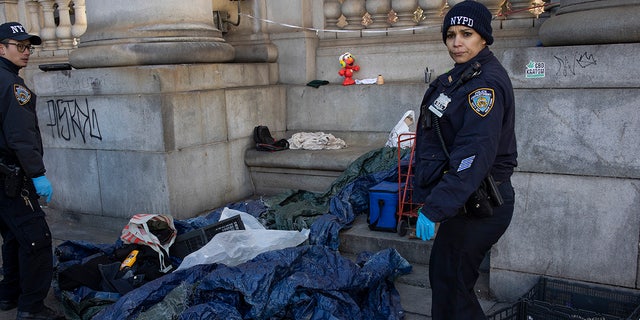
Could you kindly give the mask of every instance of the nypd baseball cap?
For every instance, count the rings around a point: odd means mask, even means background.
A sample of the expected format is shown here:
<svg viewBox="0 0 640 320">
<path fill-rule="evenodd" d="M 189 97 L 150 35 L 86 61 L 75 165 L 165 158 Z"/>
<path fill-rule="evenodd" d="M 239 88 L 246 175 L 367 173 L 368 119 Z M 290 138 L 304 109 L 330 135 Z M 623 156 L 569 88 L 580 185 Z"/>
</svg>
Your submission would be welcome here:
<svg viewBox="0 0 640 320">
<path fill-rule="evenodd" d="M 11 39 L 19 41 L 30 40 L 31 44 L 35 45 L 39 45 L 43 42 L 40 37 L 36 35 L 32 35 L 27 33 L 25 28 L 20 23 L 16 22 L 8 22 L 0 25 L 0 40 Z"/>
<path fill-rule="evenodd" d="M 478 32 L 483 39 L 490 45 L 493 43 L 492 28 L 491 24 L 492 16 L 489 10 L 481 3 L 471 0 L 466 0 L 455 5 L 449 10 L 444 19 L 442 33 L 443 31 L 443 40 L 446 44 L 446 35 L 450 26 L 455 25 L 463 25 L 471 28 Z"/>
</svg>

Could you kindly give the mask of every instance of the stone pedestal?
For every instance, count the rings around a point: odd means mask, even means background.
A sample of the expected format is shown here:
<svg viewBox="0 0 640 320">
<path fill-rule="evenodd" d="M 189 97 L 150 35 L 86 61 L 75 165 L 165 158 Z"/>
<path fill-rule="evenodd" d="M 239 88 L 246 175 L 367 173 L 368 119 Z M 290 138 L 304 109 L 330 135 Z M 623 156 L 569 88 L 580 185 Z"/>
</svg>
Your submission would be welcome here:
<svg viewBox="0 0 640 320">
<path fill-rule="evenodd" d="M 268 125 L 274 134 L 285 130 L 285 89 L 277 84 L 277 65 L 270 63 L 255 64 L 204 64 L 98 68 L 43 73 L 34 79 L 34 91 L 38 92 L 38 115 L 44 143 L 47 174 L 54 188 L 54 196 L 50 206 L 59 210 L 113 218 L 127 218 L 137 213 L 171 214 L 177 219 L 184 219 L 250 196 L 253 192 L 249 173 L 243 161 L 245 150 L 253 146 L 252 131 L 257 124 Z"/>
<path fill-rule="evenodd" d="M 69 61 L 75 68 L 86 68 L 143 65 L 177 64 L 186 63 L 214 63 L 231 61 L 234 57 L 234 49 L 222 39 L 220 31 L 213 25 L 212 0 L 191 0 L 187 6 L 181 2 L 170 0 L 112 0 L 108 1 L 98 0 L 86 0 L 87 19 L 89 23 L 77 49 L 70 54 Z"/>
<path fill-rule="evenodd" d="M 640 26 L 640 20 L 636 17 L 640 16 L 640 3 L 636 0 L 560 0 L 560 5 L 556 16 L 551 17 L 540 26 L 539 35 L 544 46 L 582 45 L 599 44 L 631 43 L 640 42 L 640 34 L 638 30 Z"/>
</svg>

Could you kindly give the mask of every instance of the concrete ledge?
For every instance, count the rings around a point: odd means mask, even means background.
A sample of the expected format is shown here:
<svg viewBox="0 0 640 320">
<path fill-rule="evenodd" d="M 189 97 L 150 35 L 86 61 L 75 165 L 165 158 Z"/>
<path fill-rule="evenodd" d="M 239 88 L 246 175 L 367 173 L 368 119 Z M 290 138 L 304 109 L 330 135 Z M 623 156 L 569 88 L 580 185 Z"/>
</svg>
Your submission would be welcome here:
<svg viewBox="0 0 640 320">
<path fill-rule="evenodd" d="M 335 171 L 307 170 L 274 168 L 264 167 L 249 167 L 250 175 L 253 183 L 254 195 L 275 195 L 290 190 L 305 190 L 315 192 L 325 192 L 335 180 L 339 176 L 341 172 Z"/>
<path fill-rule="evenodd" d="M 250 149 L 245 152 L 245 163 L 249 169 L 254 187 L 254 194 L 265 195 L 273 195 L 288 190 L 295 189 L 319 192 L 326 191 L 335 180 L 351 163 L 367 152 L 383 147 L 386 141 L 388 133 L 384 132 L 324 132 L 333 134 L 337 138 L 343 139 L 347 144 L 347 148 L 336 150 L 287 150 L 272 152 Z M 290 138 L 295 132 L 287 132 L 286 137 Z"/>
<path fill-rule="evenodd" d="M 245 154 L 245 163 L 250 167 L 280 168 L 299 169 L 321 170 L 330 171 L 344 171 L 348 166 L 352 162 L 365 153 L 379 147 L 371 146 L 356 146 L 344 149 L 334 150 L 286 150 L 275 152 L 263 151 L 259 151 L 252 149 L 247 150 Z"/>
<path fill-rule="evenodd" d="M 276 152 L 260 151 L 253 149 L 247 150 L 245 154 L 245 162 L 249 169 L 254 186 L 254 194 L 272 195 L 287 190 L 296 189 L 320 192 L 327 190 L 331 184 L 350 164 L 368 151 L 379 148 L 375 146 L 358 146 L 337 150 L 285 150 Z"/>
</svg>

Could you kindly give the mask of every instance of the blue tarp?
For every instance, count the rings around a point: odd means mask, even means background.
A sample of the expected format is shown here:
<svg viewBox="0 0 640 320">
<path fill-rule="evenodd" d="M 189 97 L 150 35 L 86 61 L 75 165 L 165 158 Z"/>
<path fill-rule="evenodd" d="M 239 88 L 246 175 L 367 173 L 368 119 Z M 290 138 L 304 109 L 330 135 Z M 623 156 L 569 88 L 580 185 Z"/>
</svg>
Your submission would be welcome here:
<svg viewBox="0 0 640 320">
<path fill-rule="evenodd" d="M 184 319 L 402 319 L 404 314 L 398 294 L 393 284 L 395 277 L 411 272 L 411 265 L 392 248 L 375 253 L 362 253 L 355 263 L 341 256 L 338 251 L 340 230 L 350 227 L 357 214 L 365 213 L 368 208 L 368 188 L 382 181 L 397 179 L 397 149 L 385 147 L 368 153 L 356 160 L 326 193 L 313 193 L 305 191 L 295 191 L 282 198 L 260 199 L 231 204 L 226 207 L 249 213 L 268 223 L 278 220 L 291 228 L 298 228 L 312 222 L 309 243 L 298 247 L 266 252 L 247 262 L 234 267 L 219 264 L 201 265 L 171 273 L 152 281 L 121 296 L 114 293 L 96 292 L 84 287 L 71 291 L 55 291 L 63 303 L 67 317 L 71 319 L 157 319 L 161 318 Z M 63 268 L 97 253 L 110 254 L 121 242 L 117 241 L 112 246 L 73 241 L 68 241 L 57 247 L 58 267 Z M 205 216 L 174 222 L 179 234 L 217 222 L 223 207 Z M 306 206 L 311 209 L 295 211 Z M 294 216 L 297 211 L 303 213 L 298 217 Z"/>
<path fill-rule="evenodd" d="M 221 265 L 200 265 L 164 276 L 126 294 L 114 304 L 106 307 L 92 319 L 133 319 L 139 317 L 175 319 L 264 319 L 402 319 L 403 311 L 392 282 L 395 277 L 409 272 L 412 266 L 393 249 L 386 249 L 375 254 L 359 265 L 323 246 L 307 245 L 263 253 L 249 262 L 233 267 Z M 155 305 L 163 303 L 166 296 L 177 297 L 167 302 L 165 307 L 153 309 Z"/>
</svg>

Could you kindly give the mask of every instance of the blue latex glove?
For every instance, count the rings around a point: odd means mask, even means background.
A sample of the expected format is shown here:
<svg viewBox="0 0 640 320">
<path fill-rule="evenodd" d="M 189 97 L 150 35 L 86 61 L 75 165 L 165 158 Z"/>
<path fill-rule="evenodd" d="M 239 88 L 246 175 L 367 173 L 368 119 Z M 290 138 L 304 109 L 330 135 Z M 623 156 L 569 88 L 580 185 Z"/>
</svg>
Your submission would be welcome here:
<svg viewBox="0 0 640 320">
<path fill-rule="evenodd" d="M 422 212 L 422 207 L 418 211 L 418 218 L 416 226 L 416 236 L 420 238 L 424 241 L 430 240 L 434 236 L 435 232 L 435 223 L 428 219 Z"/>
<path fill-rule="evenodd" d="M 50 202 L 51 198 L 53 192 L 51 184 L 45 175 L 34 178 L 32 178 L 37 194 L 42 197 L 46 198 L 46 202 Z"/>
</svg>

